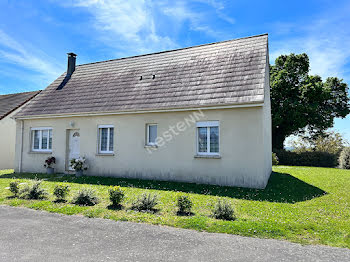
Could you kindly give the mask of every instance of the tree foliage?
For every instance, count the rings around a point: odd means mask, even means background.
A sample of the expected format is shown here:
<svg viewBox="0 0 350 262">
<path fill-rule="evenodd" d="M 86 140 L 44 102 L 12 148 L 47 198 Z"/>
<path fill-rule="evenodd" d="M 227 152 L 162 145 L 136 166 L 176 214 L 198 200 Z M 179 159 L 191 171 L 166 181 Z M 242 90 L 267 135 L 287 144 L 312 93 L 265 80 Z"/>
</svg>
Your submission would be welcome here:
<svg viewBox="0 0 350 262">
<path fill-rule="evenodd" d="M 333 126 L 335 117 L 345 118 L 350 111 L 350 100 L 348 96 L 348 85 L 341 80 L 335 77 L 329 77 L 323 82 L 320 76 L 316 75 L 315 76 L 309 75 L 310 68 L 307 53 L 297 55 L 293 54 L 279 56 L 275 61 L 275 65 L 270 66 L 272 122 L 273 148 L 282 149 L 285 138 L 290 135 L 295 135 L 307 131 L 313 138 L 324 134 L 325 130 Z"/>
</svg>

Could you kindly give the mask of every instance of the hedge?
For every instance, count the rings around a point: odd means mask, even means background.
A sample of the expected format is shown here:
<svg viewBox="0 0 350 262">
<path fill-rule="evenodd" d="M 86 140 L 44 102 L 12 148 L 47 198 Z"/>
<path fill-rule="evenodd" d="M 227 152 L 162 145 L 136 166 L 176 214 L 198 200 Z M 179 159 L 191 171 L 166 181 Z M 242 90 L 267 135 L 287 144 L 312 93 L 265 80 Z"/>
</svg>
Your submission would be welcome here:
<svg viewBox="0 0 350 262">
<path fill-rule="evenodd" d="M 338 166 L 338 157 L 336 154 L 332 154 L 327 152 L 311 151 L 313 152 L 300 152 L 300 153 L 282 150 L 274 150 L 275 154 L 276 153 L 279 160 L 279 164 L 282 165 L 303 166 L 326 167 L 334 167 Z"/>
</svg>

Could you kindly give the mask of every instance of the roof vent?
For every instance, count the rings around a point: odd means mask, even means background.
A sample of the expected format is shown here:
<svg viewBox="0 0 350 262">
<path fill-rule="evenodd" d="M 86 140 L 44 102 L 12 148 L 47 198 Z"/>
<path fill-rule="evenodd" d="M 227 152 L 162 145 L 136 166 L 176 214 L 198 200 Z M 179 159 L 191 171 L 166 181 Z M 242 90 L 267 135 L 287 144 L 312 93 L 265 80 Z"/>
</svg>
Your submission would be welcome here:
<svg viewBox="0 0 350 262">
<path fill-rule="evenodd" d="M 153 75 L 152 79 L 155 79 L 155 75 Z"/>
<path fill-rule="evenodd" d="M 140 76 L 140 80 L 142 80 L 142 76 Z"/>
</svg>

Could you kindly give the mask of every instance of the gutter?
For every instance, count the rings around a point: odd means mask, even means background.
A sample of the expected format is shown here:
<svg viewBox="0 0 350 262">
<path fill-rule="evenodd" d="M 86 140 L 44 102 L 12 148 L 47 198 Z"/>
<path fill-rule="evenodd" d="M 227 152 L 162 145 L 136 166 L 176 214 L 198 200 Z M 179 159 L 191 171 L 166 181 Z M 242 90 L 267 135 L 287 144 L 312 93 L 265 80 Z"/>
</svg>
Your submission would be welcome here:
<svg viewBox="0 0 350 262">
<path fill-rule="evenodd" d="M 250 103 L 252 104 L 247 104 L 223 105 L 200 107 L 183 108 L 163 109 L 141 110 L 135 111 L 129 110 L 131 111 L 118 111 L 110 112 L 112 111 L 102 112 L 91 112 L 71 113 L 67 113 L 53 114 L 43 115 L 23 116 L 16 116 L 13 118 L 20 120 L 28 119 L 51 118 L 77 117 L 88 116 L 98 116 L 113 115 L 132 114 L 153 113 L 172 112 L 193 111 L 200 110 L 204 110 L 227 109 L 235 108 L 258 107 L 263 107 L 265 103 Z"/>
</svg>

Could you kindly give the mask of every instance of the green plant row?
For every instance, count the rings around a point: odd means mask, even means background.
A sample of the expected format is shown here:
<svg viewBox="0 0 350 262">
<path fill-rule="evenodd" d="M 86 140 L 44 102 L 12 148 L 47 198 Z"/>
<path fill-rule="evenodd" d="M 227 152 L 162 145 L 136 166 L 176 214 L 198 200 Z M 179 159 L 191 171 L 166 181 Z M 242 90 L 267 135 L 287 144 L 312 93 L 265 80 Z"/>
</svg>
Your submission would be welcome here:
<svg viewBox="0 0 350 262">
<path fill-rule="evenodd" d="M 14 197 L 31 200 L 37 200 L 46 199 L 49 195 L 48 191 L 41 186 L 42 180 L 35 180 L 29 183 L 22 183 L 18 180 L 10 181 L 8 189 Z M 131 209 L 143 212 L 151 212 L 155 213 L 159 210 L 155 207 L 159 204 L 158 195 L 149 193 L 142 193 L 136 200 L 132 202 Z M 94 189 L 88 187 L 84 187 L 73 196 L 72 204 L 83 206 L 93 206 L 101 202 Z M 235 220 L 234 208 L 225 200 L 219 199 L 212 211 L 212 216 L 217 219 L 228 220 Z M 113 186 L 115 187 L 110 187 L 108 191 L 111 204 L 108 208 L 118 210 L 123 209 L 123 202 L 125 199 L 125 192 L 120 186 Z M 184 194 L 177 197 L 177 215 L 184 216 L 188 216 L 193 215 L 192 209 L 193 203 L 189 196 Z M 66 202 L 70 192 L 70 186 L 63 183 L 55 186 L 53 193 L 55 197 L 54 202 L 58 203 L 61 202 Z"/>
</svg>

